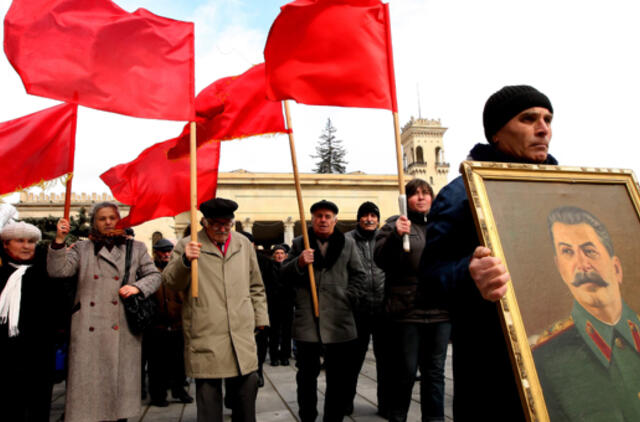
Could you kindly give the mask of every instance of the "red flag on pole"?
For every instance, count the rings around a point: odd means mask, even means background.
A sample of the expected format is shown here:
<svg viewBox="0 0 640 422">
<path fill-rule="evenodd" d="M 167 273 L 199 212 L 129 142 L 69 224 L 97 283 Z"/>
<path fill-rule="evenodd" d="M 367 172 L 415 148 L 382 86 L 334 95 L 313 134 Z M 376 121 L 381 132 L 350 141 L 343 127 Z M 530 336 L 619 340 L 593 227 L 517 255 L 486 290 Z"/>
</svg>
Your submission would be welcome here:
<svg viewBox="0 0 640 422">
<path fill-rule="evenodd" d="M 268 97 L 273 100 L 293 99 L 304 104 L 388 109 L 396 112 L 394 69 L 389 26 L 388 5 L 378 0 L 296 0 L 282 7 L 281 12 L 271 27 L 264 52 L 266 67 Z"/>
<path fill-rule="evenodd" d="M 195 99 L 197 132 L 197 140 L 198 146 L 213 140 L 228 140 L 264 134 L 279 133 L 287 133 L 284 121 L 281 102 L 267 101 L 265 91 L 265 76 L 264 63 L 254 66 L 240 75 L 220 79 L 211 84 L 200 92 Z M 189 125 L 186 125 L 182 134 L 182 140 L 168 153 L 171 159 L 189 154 Z"/>
<path fill-rule="evenodd" d="M 45 181 L 53 179 L 73 172 L 73 168 L 77 114 L 77 106 L 73 104 L 62 104 L 26 116 L 9 121 L 0 124 L 0 158 L 3 162 L 0 166 L 0 194 L 11 193 Z"/>
<path fill-rule="evenodd" d="M 20 76 L 28 93 L 113 112 L 139 117 L 186 121 L 194 119 L 194 23 L 178 21 L 157 16 L 143 9 L 128 13 L 109 0 L 14 0 L 4 20 L 4 50 L 9 60 Z"/>
<path fill-rule="evenodd" d="M 168 160 L 167 151 L 176 145 L 180 137 L 153 145 L 146 149 L 133 161 L 115 166 L 99 176 L 108 185 L 116 199 L 131 206 L 128 216 L 123 219 L 121 224 L 125 227 L 134 226 L 159 217 L 174 216 L 189 209 L 190 181 L 190 165 L 188 156 L 175 160 Z M 213 142 L 197 149 L 197 159 L 198 203 L 212 198 L 216 193 L 219 160 L 220 142 Z"/>
</svg>

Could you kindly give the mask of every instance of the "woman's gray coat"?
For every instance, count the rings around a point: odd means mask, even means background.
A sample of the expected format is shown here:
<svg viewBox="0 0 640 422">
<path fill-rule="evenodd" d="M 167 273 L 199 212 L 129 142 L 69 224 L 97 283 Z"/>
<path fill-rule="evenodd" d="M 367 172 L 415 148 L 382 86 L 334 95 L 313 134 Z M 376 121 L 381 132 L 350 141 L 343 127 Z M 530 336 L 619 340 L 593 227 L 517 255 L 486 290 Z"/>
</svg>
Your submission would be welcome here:
<svg viewBox="0 0 640 422">
<path fill-rule="evenodd" d="M 47 270 L 52 277 L 68 277 L 78 273 L 77 290 L 71 322 L 71 334 L 65 410 L 65 422 L 90 422 L 134 417 L 141 412 L 141 337 L 132 335 L 128 327 L 122 302 L 118 294 L 125 268 L 125 245 L 114 246 L 110 252 L 103 246 L 96 256 L 93 241 L 85 240 L 77 243 L 70 248 L 56 249 L 48 248 Z M 160 286 L 161 276 L 152 261 L 143 243 L 134 240 L 128 284 L 134 285 L 147 297 L 155 292 Z"/>
</svg>

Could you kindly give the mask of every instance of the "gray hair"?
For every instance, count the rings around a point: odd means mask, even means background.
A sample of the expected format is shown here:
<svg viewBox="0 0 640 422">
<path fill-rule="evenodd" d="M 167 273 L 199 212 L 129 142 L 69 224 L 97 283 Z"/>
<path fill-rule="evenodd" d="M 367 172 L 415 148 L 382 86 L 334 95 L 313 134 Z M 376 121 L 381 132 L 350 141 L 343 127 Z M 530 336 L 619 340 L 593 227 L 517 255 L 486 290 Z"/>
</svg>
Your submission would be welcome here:
<svg viewBox="0 0 640 422">
<path fill-rule="evenodd" d="M 570 225 L 587 224 L 592 227 L 609 254 L 612 258 L 614 255 L 613 243 L 605 225 L 596 217 L 592 214 L 585 210 L 574 206 L 565 206 L 554 209 L 550 212 L 547 218 L 548 229 L 553 243 L 555 244 L 552 228 L 554 223 L 561 223 Z M 555 253 L 555 246 L 554 248 L 554 255 Z"/>
<path fill-rule="evenodd" d="M 91 228 L 95 228 L 95 217 L 98 211 L 101 209 L 109 207 L 114 209 L 114 210 L 120 220 L 120 214 L 117 206 L 115 203 L 107 201 L 103 201 L 105 202 L 100 202 L 95 204 L 92 209 L 90 215 L 90 222 Z"/>
</svg>

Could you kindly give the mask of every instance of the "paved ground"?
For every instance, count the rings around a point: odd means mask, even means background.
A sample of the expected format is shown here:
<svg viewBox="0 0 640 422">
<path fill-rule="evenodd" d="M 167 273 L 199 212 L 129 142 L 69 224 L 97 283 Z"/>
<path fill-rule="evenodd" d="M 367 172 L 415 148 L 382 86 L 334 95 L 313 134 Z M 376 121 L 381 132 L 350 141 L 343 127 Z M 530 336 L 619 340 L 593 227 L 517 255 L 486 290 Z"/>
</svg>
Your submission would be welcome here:
<svg viewBox="0 0 640 422">
<path fill-rule="evenodd" d="M 298 421 L 297 412 L 295 374 L 295 364 L 293 360 L 292 365 L 285 367 L 281 366 L 271 367 L 267 362 L 264 367 L 265 386 L 259 390 L 257 401 L 257 422 L 271 422 Z M 375 361 L 370 350 L 360 374 L 354 412 L 350 417 L 345 417 L 345 421 L 368 422 L 384 421 L 384 419 L 376 415 L 376 396 Z M 196 408 L 195 403 L 186 405 L 173 401 L 168 408 L 149 407 L 147 399 L 143 404 L 140 418 L 131 418 L 128 422 L 196 422 Z M 64 407 L 64 383 L 55 386 L 54 391 L 51 417 L 50 422 L 56 422 L 61 421 Z M 452 397 L 451 348 L 449 348 L 445 373 L 446 377 L 446 389 L 445 413 L 448 421 L 452 421 L 451 401 Z M 420 421 L 419 396 L 419 386 L 417 382 L 414 388 L 408 422 Z M 319 380 L 319 399 L 318 408 L 320 415 L 317 420 L 321 422 L 325 387 L 323 371 Z M 230 420 L 230 411 L 225 409 L 225 420 Z M 189 388 L 191 395 L 195 395 L 193 382 Z"/>
</svg>

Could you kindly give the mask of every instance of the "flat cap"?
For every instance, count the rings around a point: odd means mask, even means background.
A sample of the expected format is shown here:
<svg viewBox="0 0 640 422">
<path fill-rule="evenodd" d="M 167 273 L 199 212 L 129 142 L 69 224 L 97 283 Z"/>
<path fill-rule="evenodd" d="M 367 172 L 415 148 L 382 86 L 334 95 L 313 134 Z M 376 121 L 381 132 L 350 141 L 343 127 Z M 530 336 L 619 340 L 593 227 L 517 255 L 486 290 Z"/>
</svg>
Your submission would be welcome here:
<svg viewBox="0 0 640 422">
<path fill-rule="evenodd" d="M 172 251 L 174 246 L 170 240 L 163 238 L 159 240 L 153 245 L 153 249 L 160 252 L 168 252 Z"/>
<path fill-rule="evenodd" d="M 310 211 L 313 214 L 316 210 L 320 209 L 324 209 L 332 211 L 334 214 L 338 214 L 338 208 L 336 204 L 330 201 L 324 199 L 315 203 L 311 206 Z"/>
<path fill-rule="evenodd" d="M 232 200 L 221 198 L 214 198 L 202 203 L 199 208 L 205 218 L 215 218 L 230 219 L 234 218 L 234 211 L 238 208 L 238 204 Z"/>
<path fill-rule="evenodd" d="M 22 239 L 33 239 L 37 241 L 41 241 L 41 232 L 36 226 L 20 221 L 22 222 L 11 222 L 6 225 L 2 230 L 0 234 L 1 240 Z"/>
</svg>

